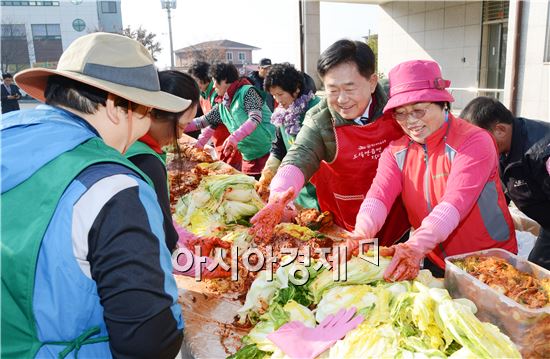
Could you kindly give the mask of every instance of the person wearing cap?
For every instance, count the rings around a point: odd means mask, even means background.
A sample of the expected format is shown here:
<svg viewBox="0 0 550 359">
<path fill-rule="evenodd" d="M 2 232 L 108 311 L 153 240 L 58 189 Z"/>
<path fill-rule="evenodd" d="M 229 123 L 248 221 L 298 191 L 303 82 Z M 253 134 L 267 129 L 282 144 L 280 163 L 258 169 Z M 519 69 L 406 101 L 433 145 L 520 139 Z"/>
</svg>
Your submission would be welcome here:
<svg viewBox="0 0 550 359">
<path fill-rule="evenodd" d="M 16 111 L 20 109 L 18 101 L 22 97 L 18 87 L 13 83 L 13 76 L 9 73 L 2 74 L 3 83 L 1 87 L 1 109 L 2 115 L 9 112 Z"/>
<path fill-rule="evenodd" d="M 212 66 L 210 73 L 214 81 L 214 86 L 219 96 L 223 99 L 221 103 L 216 104 L 209 113 L 195 119 L 185 128 L 186 132 L 209 127 L 214 128 L 219 124 L 225 124 L 231 135 L 226 139 L 223 145 L 223 154 L 227 159 L 239 151 L 242 156 L 241 171 L 248 175 L 259 177 L 269 156 L 270 147 L 275 135 L 275 127 L 270 123 L 271 113 L 265 102 L 265 95 L 257 89 L 245 78 L 239 78 L 238 70 L 233 64 L 221 63 Z M 196 146 L 200 148 L 209 140 L 205 138 L 202 142 L 198 141 Z"/>
<path fill-rule="evenodd" d="M 517 208 L 539 224 L 541 228 L 534 246 L 528 257 L 530 261 L 550 270 L 550 123 L 515 116 L 500 102 L 496 99 L 488 97 L 477 97 L 467 104 L 461 113 L 460 117 L 490 132 L 496 140 L 499 157 L 500 176 L 505 187 L 505 194 L 508 200 L 513 201 Z"/>
<path fill-rule="evenodd" d="M 260 179 L 256 185 L 256 189 L 262 198 L 269 198 L 269 186 L 283 159 L 294 142 L 302 126 L 307 111 L 320 102 L 320 98 L 312 91 L 306 87 L 305 80 L 301 72 L 297 70 L 289 63 L 274 64 L 265 78 L 265 89 L 271 93 L 279 105 L 272 114 L 271 121 L 276 126 L 276 137 L 272 144 L 270 156 L 262 172 Z M 296 199 L 296 203 L 304 208 L 314 208 L 319 209 L 315 188 L 311 183 L 307 183 Z"/>
<path fill-rule="evenodd" d="M 356 216 L 375 175 L 380 154 L 390 141 L 400 138 L 404 133 L 394 119 L 381 117 L 386 97 L 377 82 L 374 54 L 367 44 L 359 41 L 339 40 L 327 48 L 318 59 L 317 69 L 320 77 L 324 82 L 326 97 L 308 111 L 294 143 L 282 161 L 271 183 L 268 204 L 251 219 L 254 224 L 252 230 L 257 238 L 269 242 L 275 226 L 282 218 L 286 204 L 295 197 L 309 180 L 315 187 L 321 211 L 331 211 L 336 224 L 350 231 L 354 229 Z M 399 199 L 391 211 L 389 222 L 377 235 L 381 243 L 390 245 L 401 238 L 409 229 L 406 213 Z"/>
<path fill-rule="evenodd" d="M 498 169 L 498 159 L 493 138 L 488 132 L 452 115 L 449 110 L 449 103 L 455 101 L 447 89 L 451 82 L 443 79 L 437 62 L 424 60 L 412 60 L 396 65 L 389 73 L 390 96 L 383 113 L 391 115 L 406 134 L 401 138 L 391 142 L 382 154 L 374 180 L 357 216 L 355 234 L 359 237 L 369 237 L 375 234 L 385 221 L 388 210 L 398 196 L 402 196 L 413 230 L 407 242 L 398 244 L 380 251 L 381 255 L 394 255 L 384 274 L 386 280 L 392 281 L 413 279 L 418 275 L 421 261 L 426 257 L 436 268 L 425 262 L 429 268 L 441 276 L 445 257 L 497 247 L 517 254 L 517 245 L 513 224 L 502 189 Z"/>
<path fill-rule="evenodd" d="M 188 72 L 197 82 L 201 91 L 201 96 L 200 105 L 202 112 L 196 116 L 201 116 L 208 113 L 216 103 L 219 103 L 223 100 L 218 95 L 214 87 L 214 82 L 209 74 L 210 66 L 207 62 L 198 61 L 193 63 Z M 230 134 L 225 125 L 221 123 L 214 127 L 205 127 L 197 139 L 198 144 L 197 147 L 203 148 L 208 142 L 211 139 L 219 159 L 229 164 L 238 170 L 241 170 L 242 157 L 240 152 L 236 151 L 229 157 L 224 156 L 223 151 L 223 145 L 225 141 Z"/>
<path fill-rule="evenodd" d="M 80 356 L 85 358 L 144 357 L 172 358 L 178 353 L 183 337 L 183 322 L 163 227 L 163 217 L 154 191 L 145 175 L 122 155 L 137 139 L 149 132 L 151 108 L 171 112 L 184 111 L 191 102 L 161 91 L 154 61 L 146 48 L 136 41 L 120 35 L 97 32 L 78 38 L 63 52 L 56 69 L 34 68 L 19 72 L 14 79 L 24 91 L 45 104 L 31 110 L 13 112 L 4 116 L 1 126 L 2 152 L 1 236 L 2 240 L 2 326 L 1 351 L 4 358 L 15 358 Z"/>
<path fill-rule="evenodd" d="M 274 100 L 272 96 L 264 87 L 264 81 L 268 72 L 272 65 L 271 59 L 267 58 L 262 58 L 259 63 L 257 71 L 253 71 L 249 74 L 248 78 L 252 85 L 265 94 L 265 100 L 269 109 L 272 111 L 274 110 Z"/>
</svg>

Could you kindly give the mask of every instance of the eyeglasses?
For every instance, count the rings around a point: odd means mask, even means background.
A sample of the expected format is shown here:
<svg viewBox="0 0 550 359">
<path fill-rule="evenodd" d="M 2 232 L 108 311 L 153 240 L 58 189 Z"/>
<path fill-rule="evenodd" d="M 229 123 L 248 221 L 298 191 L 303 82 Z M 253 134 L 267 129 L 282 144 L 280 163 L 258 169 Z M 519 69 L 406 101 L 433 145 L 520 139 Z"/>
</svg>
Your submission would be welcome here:
<svg viewBox="0 0 550 359">
<path fill-rule="evenodd" d="M 429 103 L 425 108 L 421 109 L 415 109 L 410 112 L 402 113 L 393 112 L 393 118 L 399 122 L 403 122 L 407 120 L 409 117 L 413 117 L 415 119 L 422 119 L 426 114 L 428 110 L 428 108 L 434 103 Z"/>
</svg>

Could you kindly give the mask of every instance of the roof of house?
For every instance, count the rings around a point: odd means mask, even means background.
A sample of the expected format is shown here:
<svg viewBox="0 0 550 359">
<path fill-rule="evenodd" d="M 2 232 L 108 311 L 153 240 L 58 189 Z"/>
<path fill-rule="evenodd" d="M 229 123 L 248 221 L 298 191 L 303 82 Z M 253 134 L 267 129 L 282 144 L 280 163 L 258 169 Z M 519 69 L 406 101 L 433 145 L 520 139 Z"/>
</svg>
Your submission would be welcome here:
<svg viewBox="0 0 550 359">
<path fill-rule="evenodd" d="M 204 42 L 193 45 L 176 50 L 175 53 L 194 51 L 205 49 L 220 48 L 230 49 L 259 50 L 260 48 L 253 46 L 233 41 L 225 39 L 221 40 L 217 40 Z"/>
</svg>

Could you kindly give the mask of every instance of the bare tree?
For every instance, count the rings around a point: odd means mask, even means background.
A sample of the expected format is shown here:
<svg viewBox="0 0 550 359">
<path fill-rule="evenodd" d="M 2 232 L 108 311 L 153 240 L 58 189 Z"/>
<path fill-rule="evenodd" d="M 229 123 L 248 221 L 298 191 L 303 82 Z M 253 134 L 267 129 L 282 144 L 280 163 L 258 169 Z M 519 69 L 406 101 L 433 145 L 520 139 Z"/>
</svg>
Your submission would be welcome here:
<svg viewBox="0 0 550 359">
<path fill-rule="evenodd" d="M 132 27 L 128 26 L 123 29 L 123 35 L 138 41 L 148 49 L 151 55 L 156 62 L 157 59 L 155 55 L 161 53 L 162 49 L 159 42 L 155 40 L 156 34 L 149 32 L 141 26 L 136 30 L 130 29 Z"/>
<path fill-rule="evenodd" d="M 178 66 L 184 68 L 188 68 L 193 62 L 198 61 L 203 61 L 211 64 L 218 63 L 226 61 L 225 49 L 217 46 L 214 44 L 203 44 L 199 46 L 193 45 L 184 51 L 177 53 L 176 54 L 178 61 Z"/>
<path fill-rule="evenodd" d="M 16 72 L 21 69 L 30 67 L 29 46 L 32 48 L 32 41 L 29 45 L 26 35 L 25 24 L 14 24 L 7 21 L 6 22 L 2 21 L 1 30 L 1 36 L 0 59 L 1 69 L 2 73 L 10 71 Z"/>
<path fill-rule="evenodd" d="M 375 67 L 378 72 L 378 34 L 371 34 L 373 35 L 369 35 L 366 42 L 367 44 L 372 50 L 375 56 Z M 385 75 L 382 73 L 378 73 L 379 78 L 382 79 Z"/>
</svg>

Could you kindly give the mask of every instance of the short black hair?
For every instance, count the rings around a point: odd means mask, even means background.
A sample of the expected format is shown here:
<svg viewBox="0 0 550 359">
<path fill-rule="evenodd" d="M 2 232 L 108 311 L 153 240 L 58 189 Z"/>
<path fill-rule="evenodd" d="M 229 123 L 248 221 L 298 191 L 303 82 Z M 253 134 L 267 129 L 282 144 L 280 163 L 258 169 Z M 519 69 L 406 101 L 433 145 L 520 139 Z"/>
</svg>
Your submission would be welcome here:
<svg viewBox="0 0 550 359">
<path fill-rule="evenodd" d="M 59 75 L 52 75 L 48 77 L 46 86 L 44 91 L 45 103 L 49 105 L 66 107 L 83 113 L 90 114 L 97 112 L 99 105 L 106 106 L 106 102 L 108 97 L 109 92 L 78 81 Z M 119 107 L 128 108 L 131 102 L 131 109 L 136 111 L 141 105 L 127 100 L 122 97 L 115 95 L 114 104 Z"/>
<path fill-rule="evenodd" d="M 343 63 L 352 63 L 356 64 L 358 71 L 363 77 L 368 78 L 375 72 L 375 56 L 371 48 L 365 42 L 343 39 L 337 41 L 326 49 L 320 56 L 317 65 L 317 70 L 320 77 L 323 78 L 329 70 Z"/>
<path fill-rule="evenodd" d="M 469 102 L 459 115 L 459 117 L 479 127 L 489 130 L 491 130 L 496 123 L 512 124 L 514 119 L 513 114 L 500 102 L 495 98 L 481 96 L 476 98 Z"/>
<path fill-rule="evenodd" d="M 299 95 L 301 95 L 304 88 L 304 76 L 289 63 L 280 63 L 272 66 L 268 72 L 264 81 L 264 87 L 267 92 L 270 88 L 278 86 L 283 90 L 291 94 L 295 93 L 298 88 L 300 90 Z"/>
<path fill-rule="evenodd" d="M 13 78 L 13 76 L 9 73 L 3 73 L 2 75 L 2 79 Z"/>
<path fill-rule="evenodd" d="M 233 64 L 225 63 L 221 63 L 210 66 L 210 76 L 216 80 L 219 83 L 225 80 L 228 83 L 233 83 L 239 79 L 239 74 L 237 68 Z"/>
<path fill-rule="evenodd" d="M 188 71 L 189 74 L 196 78 L 205 83 L 209 83 L 211 81 L 211 77 L 209 75 L 209 71 L 210 67 L 209 63 L 202 61 L 195 61 L 191 66 Z"/>
<path fill-rule="evenodd" d="M 92 114 L 96 112 L 100 104 L 105 107 L 108 95 L 108 92 L 81 82 L 59 75 L 53 75 L 48 77 L 47 83 L 44 91 L 45 103 L 54 106 L 64 106 L 78 111 L 83 113 Z"/>
</svg>

